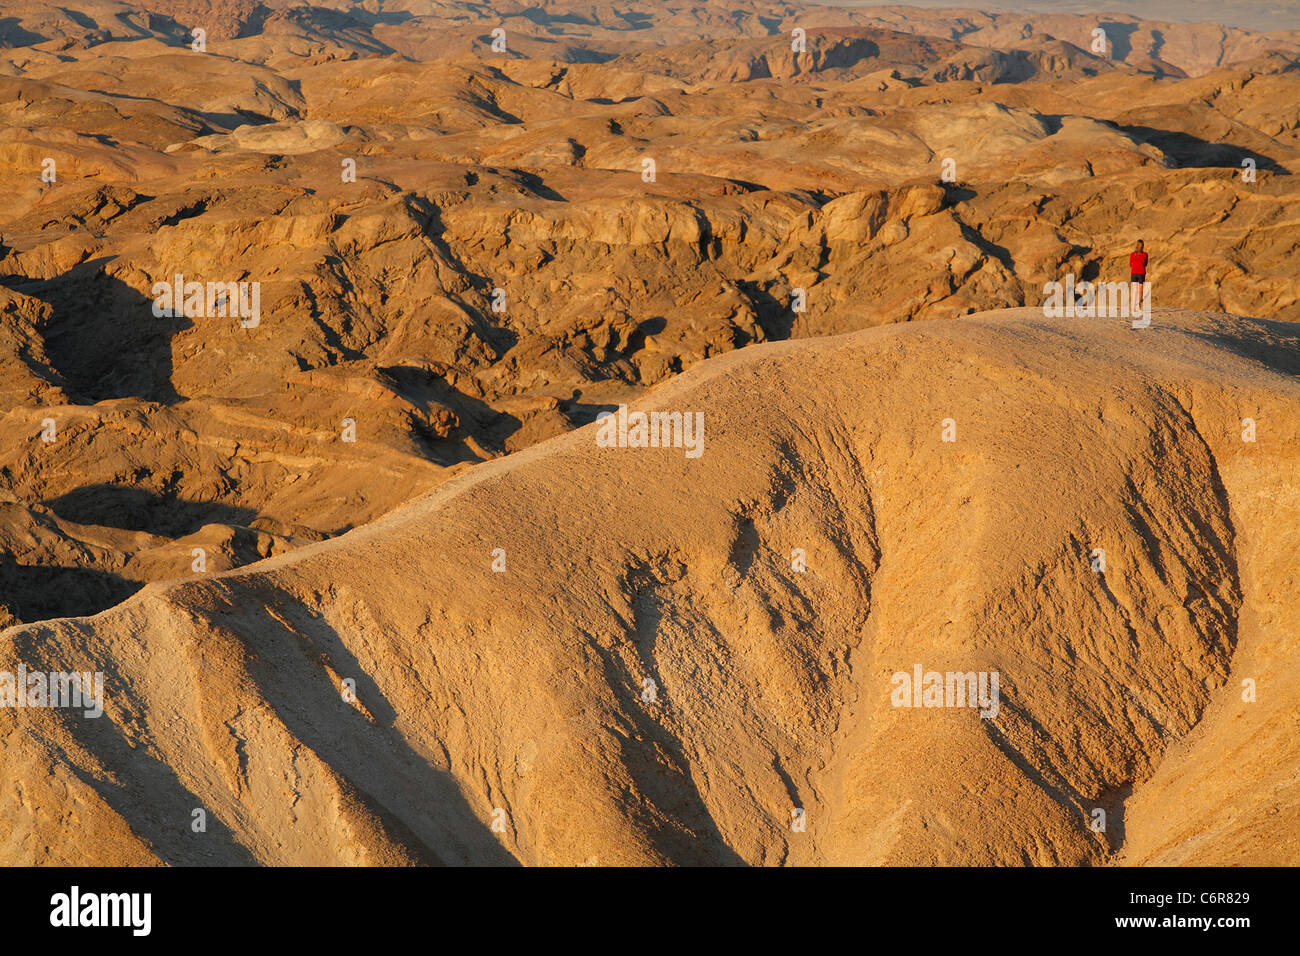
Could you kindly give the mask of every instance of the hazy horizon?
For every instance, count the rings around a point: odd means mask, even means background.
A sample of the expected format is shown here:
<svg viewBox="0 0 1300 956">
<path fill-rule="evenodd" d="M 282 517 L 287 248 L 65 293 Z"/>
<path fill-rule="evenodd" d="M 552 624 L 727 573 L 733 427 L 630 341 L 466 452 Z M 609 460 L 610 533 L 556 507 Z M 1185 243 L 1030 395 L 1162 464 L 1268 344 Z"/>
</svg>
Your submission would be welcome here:
<svg viewBox="0 0 1300 956">
<path fill-rule="evenodd" d="M 916 2 L 901 4 L 880 3 L 863 0 L 807 0 L 818 5 L 860 8 L 898 6 L 909 6 L 932 10 L 977 10 L 1006 13 L 1040 13 L 1129 15 L 1144 19 L 1194 23 L 1211 22 L 1239 28 L 1263 31 L 1300 29 L 1300 3 L 1281 3 L 1274 0 L 1246 0 L 1228 5 L 1216 0 L 1142 0 L 1126 4 L 1088 0 L 981 0 L 972 3 Z"/>
</svg>

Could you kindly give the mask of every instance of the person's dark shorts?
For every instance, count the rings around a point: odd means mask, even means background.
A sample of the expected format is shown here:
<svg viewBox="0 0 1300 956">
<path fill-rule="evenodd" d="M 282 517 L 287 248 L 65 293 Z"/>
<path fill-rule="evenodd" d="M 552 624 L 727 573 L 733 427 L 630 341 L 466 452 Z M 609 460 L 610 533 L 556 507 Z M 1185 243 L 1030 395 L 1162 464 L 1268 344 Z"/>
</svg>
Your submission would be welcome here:
<svg viewBox="0 0 1300 956">
<path fill-rule="evenodd" d="M 1145 283 L 1146 279 L 1145 275 L 1131 274 L 1131 283 Z"/>
</svg>

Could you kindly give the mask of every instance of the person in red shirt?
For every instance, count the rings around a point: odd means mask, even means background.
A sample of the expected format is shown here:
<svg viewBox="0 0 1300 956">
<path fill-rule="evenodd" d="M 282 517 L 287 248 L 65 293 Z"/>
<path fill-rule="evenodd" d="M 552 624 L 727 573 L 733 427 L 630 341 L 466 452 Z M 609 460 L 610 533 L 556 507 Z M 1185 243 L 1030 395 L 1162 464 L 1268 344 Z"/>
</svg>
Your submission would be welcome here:
<svg viewBox="0 0 1300 956">
<path fill-rule="evenodd" d="M 1144 250 L 1144 242 L 1140 238 L 1137 242 L 1135 251 L 1131 252 L 1129 257 L 1131 280 L 1131 292 L 1130 301 L 1137 303 L 1131 306 L 1135 310 L 1141 306 L 1144 285 L 1146 281 L 1146 275 L 1148 259 L 1148 255 Z"/>
</svg>

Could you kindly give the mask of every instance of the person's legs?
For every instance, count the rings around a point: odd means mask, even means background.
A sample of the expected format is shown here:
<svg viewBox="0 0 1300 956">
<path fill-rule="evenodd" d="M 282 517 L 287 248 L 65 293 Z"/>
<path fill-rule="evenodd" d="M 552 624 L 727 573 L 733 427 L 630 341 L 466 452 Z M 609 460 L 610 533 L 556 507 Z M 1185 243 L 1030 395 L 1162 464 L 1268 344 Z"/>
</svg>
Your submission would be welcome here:
<svg viewBox="0 0 1300 956">
<path fill-rule="evenodd" d="M 1141 309 L 1145 279 L 1145 275 L 1131 274 L 1130 297 L 1129 295 L 1130 307 L 1130 312 L 1135 314 Z"/>
</svg>

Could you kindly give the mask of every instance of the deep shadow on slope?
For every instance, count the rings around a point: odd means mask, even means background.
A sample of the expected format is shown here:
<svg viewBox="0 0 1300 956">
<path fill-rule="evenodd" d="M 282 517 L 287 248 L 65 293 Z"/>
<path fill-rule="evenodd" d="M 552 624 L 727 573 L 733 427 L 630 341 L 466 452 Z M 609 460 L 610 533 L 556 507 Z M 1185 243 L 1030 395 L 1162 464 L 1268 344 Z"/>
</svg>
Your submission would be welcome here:
<svg viewBox="0 0 1300 956">
<path fill-rule="evenodd" d="M 173 495 L 157 495 L 143 488 L 103 484 L 78 488 L 45 503 L 59 518 L 79 524 L 104 526 L 177 538 L 193 533 L 208 524 L 222 524 L 244 526 L 257 515 L 257 511 L 211 502 L 186 501 Z"/>
<path fill-rule="evenodd" d="M 172 384 L 173 364 L 170 340 L 181 330 L 192 326 L 191 320 L 180 316 L 159 318 L 153 314 L 153 301 L 103 270 L 107 257 L 83 262 L 54 279 L 30 282 L 9 278 L 6 285 L 49 304 L 53 314 L 41 331 L 50 365 L 76 404 L 92 404 L 113 398 L 138 397 L 167 405 L 180 399 Z"/>
<path fill-rule="evenodd" d="M 82 783 L 96 792 L 129 825 L 132 832 L 143 839 L 154 854 L 166 865 L 254 865 L 258 862 L 238 840 L 226 823 L 183 783 L 174 769 L 150 751 L 129 742 L 112 719 L 77 719 L 76 715 L 63 717 L 67 731 L 79 728 L 79 743 L 93 745 L 89 748 L 116 769 L 112 775 L 91 772 L 71 754 L 59 753 L 61 759 Z M 195 809 L 205 809 L 204 829 L 196 833 L 192 827 Z M 105 675 L 106 686 L 111 686 L 112 675 Z"/>
<path fill-rule="evenodd" d="M 248 665 L 251 678 L 286 729 L 309 747 L 343 779 L 395 840 L 423 864 L 514 865 L 518 863 L 467 803 L 456 780 L 413 749 L 396 725 L 399 714 L 321 612 L 300 603 L 286 601 L 283 592 L 267 592 L 263 604 L 243 604 L 237 612 L 251 627 L 246 630 L 258 654 Z M 339 688 L 322 664 L 327 662 L 339 674 L 356 680 L 356 697 L 374 717 L 372 722 L 342 699 Z"/>
<path fill-rule="evenodd" d="M 1241 169 L 1242 160 L 1249 159 L 1255 163 L 1256 168 L 1280 175 L 1290 175 L 1290 170 L 1280 164 L 1274 159 L 1250 149 L 1227 143 L 1210 142 L 1182 131 L 1161 129 L 1139 125 L 1115 125 L 1116 129 L 1139 142 L 1154 145 L 1177 164 L 1177 168 L 1224 168 Z"/>
<path fill-rule="evenodd" d="M 3 551 L 0 555 L 0 605 L 7 606 L 15 618 L 26 623 L 62 617 L 77 617 L 91 615 L 121 603 L 144 585 L 95 568 L 20 564 L 12 554 Z"/>
</svg>

